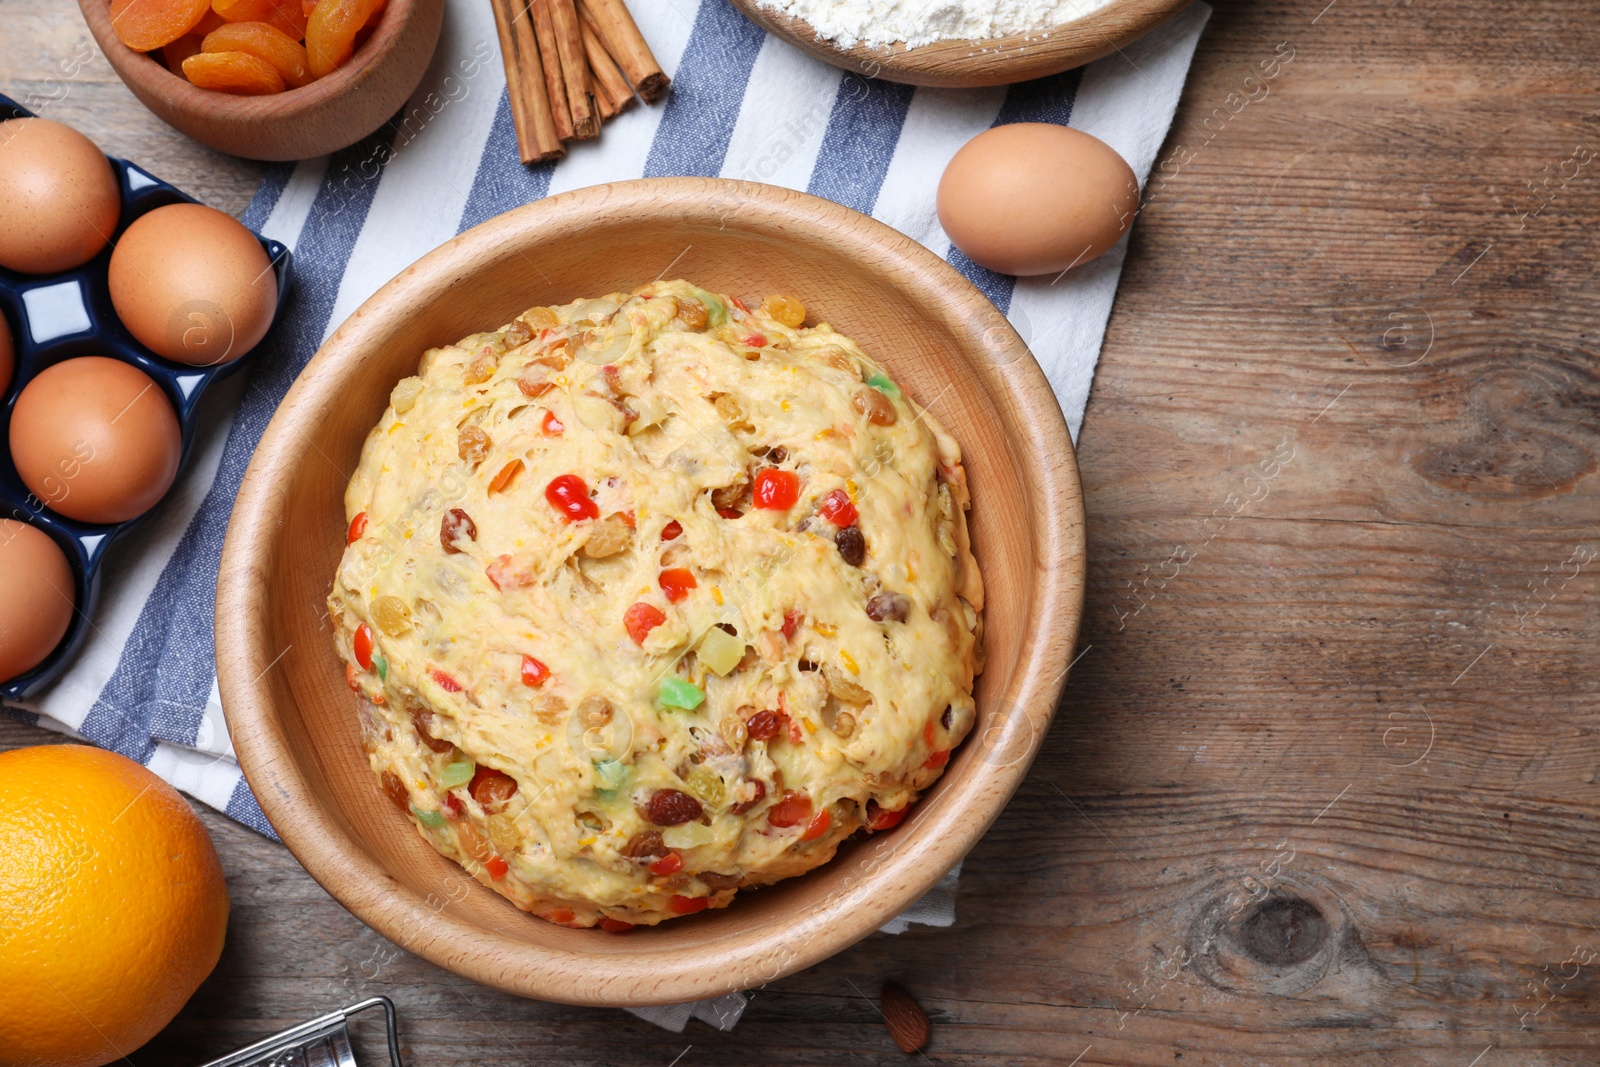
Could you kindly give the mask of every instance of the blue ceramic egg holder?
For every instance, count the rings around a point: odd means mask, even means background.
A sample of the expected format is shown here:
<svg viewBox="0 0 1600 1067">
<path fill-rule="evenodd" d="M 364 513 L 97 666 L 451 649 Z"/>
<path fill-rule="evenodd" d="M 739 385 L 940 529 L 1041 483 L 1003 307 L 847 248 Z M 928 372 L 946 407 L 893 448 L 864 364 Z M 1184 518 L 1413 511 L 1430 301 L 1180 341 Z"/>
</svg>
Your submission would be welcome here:
<svg viewBox="0 0 1600 1067">
<path fill-rule="evenodd" d="M 197 201 L 125 160 L 108 157 L 119 182 L 122 207 L 113 241 L 84 266 L 56 275 L 27 275 L 0 268 L 0 308 L 13 339 L 16 366 L 11 382 L 0 387 L 0 517 L 24 522 L 48 534 L 66 554 L 74 573 L 77 610 L 66 635 L 48 658 L 32 670 L 0 684 L 0 697 L 18 700 L 34 693 L 64 670 L 90 631 L 99 591 L 102 567 L 109 547 L 141 522 L 144 515 L 120 524 L 96 525 L 70 519 L 53 511 L 24 485 L 9 456 L 9 421 L 19 392 L 41 371 L 66 359 L 91 355 L 115 358 L 136 366 L 160 386 L 175 409 L 181 429 L 180 479 L 191 454 L 200 405 L 211 386 L 246 365 L 258 349 L 218 366 L 192 367 L 160 358 L 135 340 L 116 315 L 110 297 L 106 275 L 113 245 L 135 219 L 161 206 Z M 290 251 L 284 244 L 256 235 L 272 262 L 279 294 L 274 324 L 284 305 L 290 282 Z M 32 112 L 0 94 L 0 121 L 31 116 Z"/>
</svg>

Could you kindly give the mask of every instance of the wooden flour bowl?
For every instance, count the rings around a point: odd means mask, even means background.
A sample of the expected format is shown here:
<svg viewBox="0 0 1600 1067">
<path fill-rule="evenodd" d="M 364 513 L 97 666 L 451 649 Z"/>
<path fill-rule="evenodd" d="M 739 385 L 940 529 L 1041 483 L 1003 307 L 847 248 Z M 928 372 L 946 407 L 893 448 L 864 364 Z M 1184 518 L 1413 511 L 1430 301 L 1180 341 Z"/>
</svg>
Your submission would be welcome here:
<svg viewBox="0 0 1600 1067">
<path fill-rule="evenodd" d="M 1082 17 L 1044 31 L 979 40 L 938 41 L 908 50 L 902 43 L 876 47 L 861 45 L 845 48 L 819 36 L 810 23 L 764 6 L 760 0 L 732 0 L 733 4 L 759 26 L 823 61 L 866 76 L 915 85 L 949 87 L 979 87 L 1014 83 L 1055 74 L 1101 58 L 1143 36 L 1185 8 L 1190 0 L 1114 0 Z"/>
<path fill-rule="evenodd" d="M 403 948 L 478 982 L 540 999 L 598 1005 L 660 1004 L 706 997 L 761 984 L 813 964 L 857 941 L 919 897 L 976 843 L 1022 780 L 1051 719 L 1076 639 L 1082 603 L 1085 558 L 1082 498 L 1068 432 L 1043 374 L 1002 315 L 949 265 L 889 227 L 832 202 L 771 186 L 687 177 L 598 186 L 542 200 L 490 220 L 436 249 L 390 281 L 335 332 L 296 381 L 264 434 L 239 492 L 222 559 L 216 618 L 218 681 L 240 764 L 271 822 L 305 868 L 349 910 Z M 988 663 L 977 690 L 978 724 L 940 780 L 899 828 L 845 845 L 831 863 L 802 877 L 740 896 L 732 906 L 619 936 L 557 927 L 521 912 L 430 848 L 383 795 L 360 746 L 355 706 L 322 607 L 346 540 L 342 492 L 395 381 L 412 373 L 423 350 L 508 321 L 526 308 L 633 288 L 665 273 L 734 294 L 790 293 L 883 362 L 909 395 L 924 402 L 961 444 L 971 485 L 973 542 L 988 590 L 985 641 Z"/>
<path fill-rule="evenodd" d="M 439 0 L 389 0 L 372 34 L 345 65 L 303 87 L 265 96 L 238 96 L 197 87 L 150 55 L 130 49 L 119 40 L 112 29 L 108 0 L 79 0 L 81 11 L 102 52 L 134 95 L 162 120 L 188 136 L 216 150 L 251 159 L 276 161 L 305 159 L 337 151 L 369 135 L 394 116 L 420 82 L 437 46 L 445 7 Z"/>
</svg>

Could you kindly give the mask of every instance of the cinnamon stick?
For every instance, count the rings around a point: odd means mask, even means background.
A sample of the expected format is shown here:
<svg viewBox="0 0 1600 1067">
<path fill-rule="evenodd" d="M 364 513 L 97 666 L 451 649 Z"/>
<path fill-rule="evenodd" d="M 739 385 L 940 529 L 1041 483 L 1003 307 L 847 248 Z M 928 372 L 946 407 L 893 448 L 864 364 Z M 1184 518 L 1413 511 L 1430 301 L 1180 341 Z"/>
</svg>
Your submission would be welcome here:
<svg viewBox="0 0 1600 1067">
<path fill-rule="evenodd" d="M 549 0 L 529 0 L 529 10 L 543 70 L 543 74 L 557 135 L 563 142 L 574 139 L 573 124 L 559 52 L 554 22 Z"/>
<path fill-rule="evenodd" d="M 573 136 L 578 139 L 588 139 L 597 136 L 599 131 L 599 120 L 591 90 L 589 68 L 581 37 L 580 23 L 572 0 L 549 0 L 549 3 L 572 122 Z"/>
<path fill-rule="evenodd" d="M 670 81 L 659 65 L 622 0 L 576 0 L 579 10 L 586 13 L 594 31 L 645 103 L 657 102 L 668 89 Z"/>
<path fill-rule="evenodd" d="M 507 78 L 508 92 L 521 160 L 525 163 L 541 162 L 562 156 L 565 150 L 555 128 L 536 40 L 527 13 L 526 0 L 491 0 Z"/>
<path fill-rule="evenodd" d="M 584 18 L 582 28 L 583 43 L 593 79 L 595 94 L 602 118 L 610 119 L 633 103 L 635 97 L 626 79 L 590 25 L 589 20 Z"/>
</svg>

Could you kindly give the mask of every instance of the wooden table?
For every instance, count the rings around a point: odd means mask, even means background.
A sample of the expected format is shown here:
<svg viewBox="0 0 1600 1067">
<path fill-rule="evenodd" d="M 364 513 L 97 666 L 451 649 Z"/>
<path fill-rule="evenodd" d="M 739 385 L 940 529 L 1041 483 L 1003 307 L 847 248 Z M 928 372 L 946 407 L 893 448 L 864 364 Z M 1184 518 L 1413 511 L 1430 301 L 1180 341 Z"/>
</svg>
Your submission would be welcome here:
<svg viewBox="0 0 1600 1067">
<path fill-rule="evenodd" d="M 1600 715 L 1597 711 L 1600 395 L 1594 288 L 1600 185 L 1596 39 L 1584 4 L 1224 2 L 1208 28 L 1130 253 L 1080 447 L 1092 543 L 1085 642 L 1056 725 L 1027 783 L 964 868 L 956 928 L 874 937 L 825 964 L 759 991 L 736 1031 L 670 1034 L 620 1013 L 518 1001 L 401 954 L 330 900 L 282 848 L 205 811 L 229 877 L 235 909 L 223 962 L 184 1013 L 134 1064 L 193 1064 L 338 1004 L 381 991 L 397 1000 L 411 1064 L 898 1064 L 873 1001 L 883 979 L 907 984 L 935 1020 L 927 1059 L 942 1063 L 1205 1065 L 1286 1064 L 1592 1065 L 1600 1061 Z M 12 0 L 0 49 L 0 89 L 63 95 L 45 110 L 215 205 L 240 212 L 261 169 L 207 151 L 157 123 L 95 58 L 55 90 L 45 80 L 88 39 L 72 4 Z M 7 724 L 0 747 L 48 742 L 50 734 Z"/>
</svg>

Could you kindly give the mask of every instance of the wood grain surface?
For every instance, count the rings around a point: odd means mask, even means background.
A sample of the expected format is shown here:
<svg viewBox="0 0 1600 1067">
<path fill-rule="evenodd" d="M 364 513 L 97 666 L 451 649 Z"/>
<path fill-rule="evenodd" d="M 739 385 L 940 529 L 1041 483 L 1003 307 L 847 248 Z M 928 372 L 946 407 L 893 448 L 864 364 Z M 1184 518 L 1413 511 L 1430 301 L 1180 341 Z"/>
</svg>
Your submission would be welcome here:
<svg viewBox="0 0 1600 1067">
<path fill-rule="evenodd" d="M 1424 4 L 1220 2 L 1136 227 L 1079 448 L 1091 531 L 1085 647 L 1041 756 L 1006 812 L 965 863 L 955 928 L 870 938 L 832 960 L 757 992 L 736 1031 L 669 1034 L 616 1011 L 551 1006 L 494 993 L 400 953 L 341 909 L 277 846 L 208 812 L 236 905 L 221 967 L 165 1035 L 130 1058 L 138 1065 L 189 1064 L 372 991 L 397 998 L 410 1062 L 429 1064 L 901 1064 L 871 1001 L 885 978 L 907 986 L 931 1014 L 930 1061 L 949 1064 L 1208 1065 L 1589 1066 L 1600 1060 L 1600 861 L 1599 566 L 1595 269 L 1600 167 L 1573 163 L 1600 138 L 1592 12 L 1571 0 L 1493 7 L 1471 0 Z M 162 131 L 101 64 L 88 66 L 56 113 L 205 199 L 237 211 L 259 172 Z M 19 0 L 0 46 L 0 85 L 24 96 L 85 36 L 72 6 Z M 0 745 L 37 744 L 51 735 L 8 724 Z"/>
</svg>

